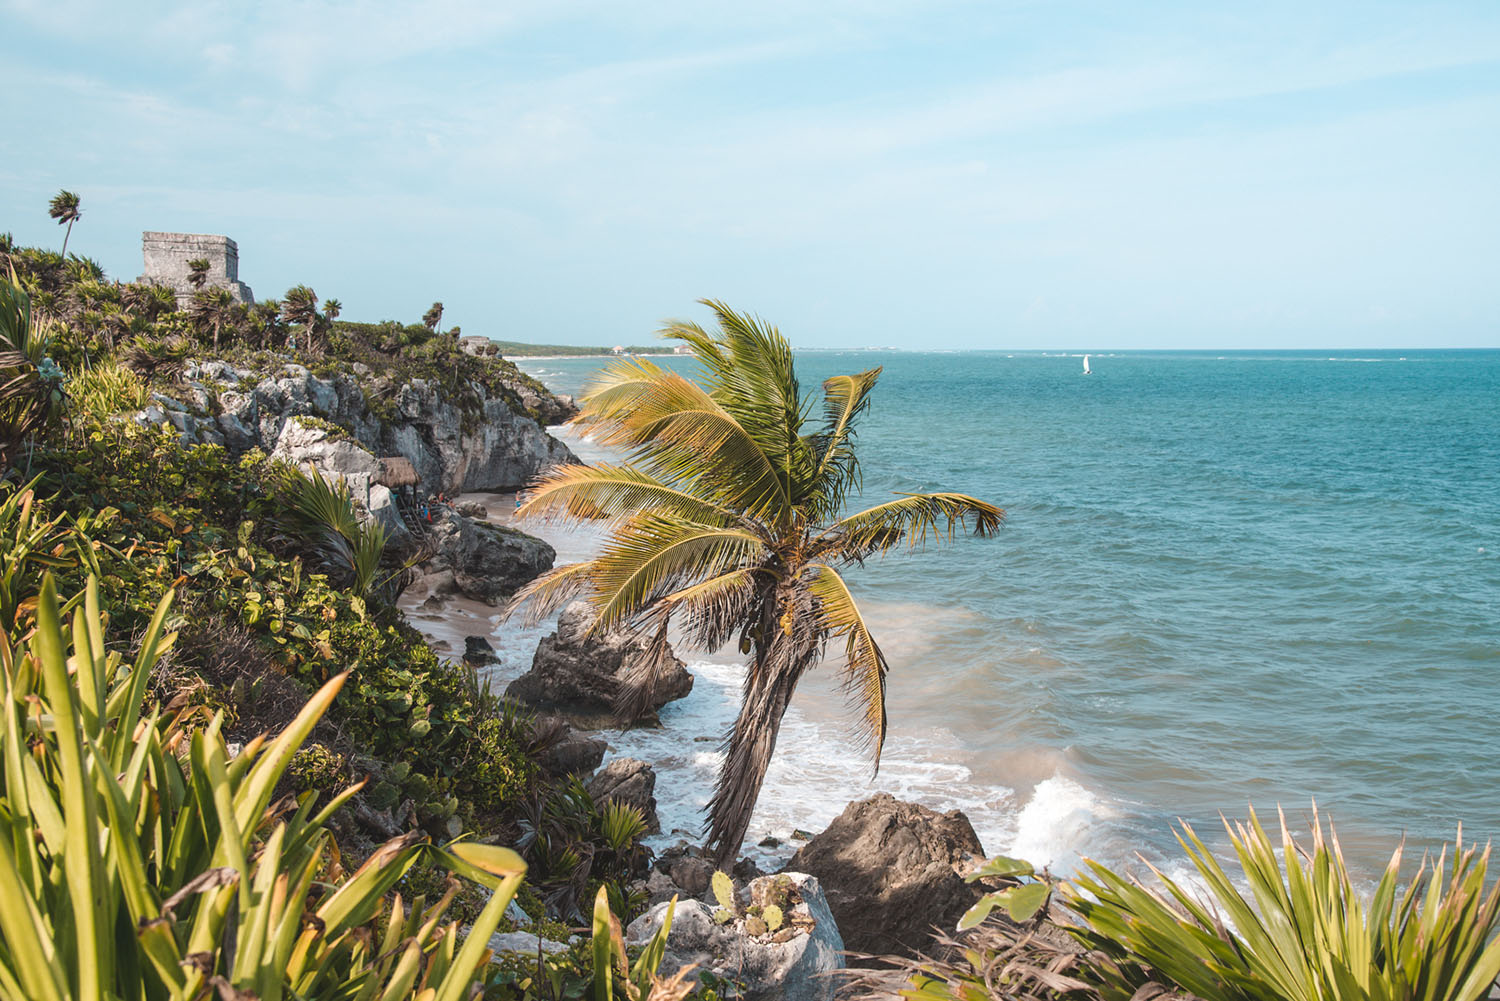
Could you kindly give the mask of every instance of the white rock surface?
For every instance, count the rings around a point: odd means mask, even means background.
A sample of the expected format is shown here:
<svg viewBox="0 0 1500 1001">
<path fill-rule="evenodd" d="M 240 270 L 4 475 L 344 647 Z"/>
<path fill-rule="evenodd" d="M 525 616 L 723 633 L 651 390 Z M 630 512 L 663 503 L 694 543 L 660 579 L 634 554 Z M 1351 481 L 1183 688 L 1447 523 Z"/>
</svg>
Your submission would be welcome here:
<svg viewBox="0 0 1500 1001">
<path fill-rule="evenodd" d="M 842 966 L 843 942 L 817 879 L 806 874 L 788 873 L 803 899 L 791 913 L 812 919 L 812 930 L 800 930 L 787 941 L 777 943 L 768 936 L 747 936 L 742 918 L 719 926 L 713 919 L 713 908 L 698 900 L 678 900 L 659 974 L 669 976 L 682 966 L 697 963 L 699 969 L 745 984 L 745 1001 L 832 1001 L 840 982 L 831 974 Z M 669 903 L 658 903 L 627 928 L 627 944 L 644 945 L 662 926 Z M 751 896 L 756 897 L 757 885 L 775 878 L 767 875 L 750 883 Z"/>
</svg>

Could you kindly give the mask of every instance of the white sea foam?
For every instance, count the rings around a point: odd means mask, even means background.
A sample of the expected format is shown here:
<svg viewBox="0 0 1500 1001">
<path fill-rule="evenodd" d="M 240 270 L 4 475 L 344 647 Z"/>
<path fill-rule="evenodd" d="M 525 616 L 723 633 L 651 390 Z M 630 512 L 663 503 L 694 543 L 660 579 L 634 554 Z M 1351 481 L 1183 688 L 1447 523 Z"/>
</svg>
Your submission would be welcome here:
<svg viewBox="0 0 1500 1001">
<path fill-rule="evenodd" d="M 1025 859 L 1039 866 L 1046 866 L 1060 872 L 1071 872 L 1076 868 L 1081 857 L 1089 853 L 1088 844 L 1098 831 L 1101 821 L 1117 816 L 1116 811 L 1094 794 L 1072 779 L 1056 775 L 1037 784 L 1016 818 L 1014 839 L 1002 854 Z"/>
</svg>

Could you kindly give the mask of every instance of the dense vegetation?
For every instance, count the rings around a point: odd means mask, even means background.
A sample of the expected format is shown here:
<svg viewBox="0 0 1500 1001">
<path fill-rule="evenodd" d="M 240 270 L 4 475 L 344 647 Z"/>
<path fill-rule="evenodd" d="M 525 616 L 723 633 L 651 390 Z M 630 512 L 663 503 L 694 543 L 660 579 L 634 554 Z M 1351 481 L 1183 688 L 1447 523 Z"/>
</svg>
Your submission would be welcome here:
<svg viewBox="0 0 1500 1001">
<path fill-rule="evenodd" d="M 0 235 L 0 585 L 10 709 L 24 729 L 28 702 L 73 699 L 88 726 L 104 727 L 85 739 L 85 754 L 146 755 L 147 774 L 122 776 L 125 814 L 138 813 L 143 795 L 164 808 L 163 781 L 189 796 L 139 829 L 139 862 L 125 862 L 133 843 L 112 820 L 101 879 L 115 880 L 120 912 L 95 911 L 90 928 L 73 903 L 51 898 L 32 933 L 67 940 L 70 953 L 46 953 L 65 968 L 99 954 L 93 973 L 34 970 L 18 982 L 22 925 L 0 922 L 0 996 L 94 996 L 101 980 L 148 984 L 143 997 L 198 997 L 199 986 L 313 997 L 379 984 L 370 996 L 407 997 L 406 988 L 452 983 L 439 996 L 461 997 L 481 978 L 492 998 L 552 997 L 592 983 L 590 950 L 582 947 L 550 960 L 546 977 L 482 969 L 484 932 L 470 956 L 442 913 L 481 929 L 499 917 L 489 893 L 445 888 L 444 869 L 499 886 L 481 862 L 432 847 L 457 836 L 521 846 L 532 885 L 519 894 L 539 919 L 548 900 L 564 920 L 583 920 L 597 892 L 629 918 L 640 903 L 625 887 L 646 859 L 639 812 L 595 803 L 541 773 L 534 760 L 547 731 L 485 689 L 469 668 L 439 658 L 393 604 L 405 577 L 405 554 L 392 551 L 341 486 L 273 461 L 257 449 L 235 457 L 219 446 L 184 446 L 173 429 L 130 420 L 157 393 L 182 394 L 177 380 L 190 359 L 227 359 L 259 373 L 295 361 L 313 370 L 349 370 L 361 362 L 388 385 L 424 378 L 469 413 L 484 396 L 524 410 L 523 395 L 547 393 L 503 359 L 467 354 L 453 332 L 438 332 L 436 307 L 422 324 L 339 322 L 340 304 L 299 285 L 283 298 L 246 307 L 200 281 L 181 308 L 170 289 L 111 281 L 87 258 L 20 246 Z M 106 715 L 76 683 L 27 695 L 28 667 L 53 654 L 34 645 L 59 606 L 53 594 L 76 595 L 65 610 L 88 604 L 90 649 L 126 650 L 134 637 L 168 636 L 128 669 L 109 667 Z M 87 939 L 117 924 L 127 928 L 159 912 L 201 969 L 198 979 L 172 981 L 167 939 L 139 939 L 139 952 Z M 43 843 L 20 876 L 26 883 L 71 873 L 81 853 Z M 314 954 L 301 943 L 329 896 L 361 902 L 340 934 L 326 919 Z M 38 759 L 60 802 L 78 806 L 68 749 Z M 253 802 L 235 808 L 238 848 L 225 841 L 220 772 L 232 805 L 239 784 L 258 774 Z M 250 888 L 287 879 L 308 901 L 264 912 Z M 260 959 L 260 973 L 242 959 L 247 921 L 276 927 Z M 202 853 L 165 866 L 159 854 L 191 828 L 206 839 Z M 241 910 L 226 933 L 220 954 L 204 945 L 234 899 Z M 192 881 L 213 866 L 239 874 L 212 893 Z M 413 942 L 408 955 L 359 951 L 380 940 Z M 279 732 L 275 767 L 251 765 Z M 297 964 L 317 963 L 322 982 L 298 978 Z M 117 793 L 102 789 L 94 812 L 102 818 Z M 14 782 L 7 781 L 8 814 L 17 818 Z M 198 818 L 204 810 L 219 810 L 219 825 Z M 11 989 L 56 981 L 56 990 Z M 120 700 L 135 700 L 136 709 L 117 715 Z"/>
</svg>

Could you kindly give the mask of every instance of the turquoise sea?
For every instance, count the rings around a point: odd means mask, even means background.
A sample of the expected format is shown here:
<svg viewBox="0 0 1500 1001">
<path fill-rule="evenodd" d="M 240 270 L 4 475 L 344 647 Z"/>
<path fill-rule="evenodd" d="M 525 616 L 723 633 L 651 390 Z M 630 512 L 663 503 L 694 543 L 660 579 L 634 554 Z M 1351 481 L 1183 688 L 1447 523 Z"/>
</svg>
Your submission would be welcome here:
<svg viewBox="0 0 1500 1001">
<path fill-rule="evenodd" d="M 1095 353 L 1085 377 L 1080 353 L 799 352 L 798 369 L 808 392 L 829 374 L 885 367 L 859 438 L 866 504 L 898 491 L 958 489 L 1004 506 L 1009 522 L 999 537 L 893 556 L 850 575 L 893 660 L 888 701 L 893 732 L 879 778 L 849 747 L 833 670 L 808 688 L 787 727 L 751 839 L 820 827 L 850 800 L 882 788 L 969 813 L 990 852 L 1019 853 L 1067 871 L 1085 854 L 1121 863 L 1138 851 L 1170 863 L 1177 817 L 1213 836 L 1219 817 L 1285 806 L 1294 826 L 1305 827 L 1312 801 L 1333 818 L 1356 868 L 1373 873 L 1400 837 L 1419 850 L 1452 838 L 1459 821 L 1470 839 L 1500 836 L 1500 351 Z M 712 774 L 712 742 L 734 698 L 733 658 L 682 653 L 701 671 L 698 690 L 661 733 L 620 744 L 678 763 L 680 786 L 703 785 Z M 560 393 L 578 393 L 600 360 L 534 360 L 522 364 Z M 708 792 L 683 790 L 682 825 Z"/>
</svg>

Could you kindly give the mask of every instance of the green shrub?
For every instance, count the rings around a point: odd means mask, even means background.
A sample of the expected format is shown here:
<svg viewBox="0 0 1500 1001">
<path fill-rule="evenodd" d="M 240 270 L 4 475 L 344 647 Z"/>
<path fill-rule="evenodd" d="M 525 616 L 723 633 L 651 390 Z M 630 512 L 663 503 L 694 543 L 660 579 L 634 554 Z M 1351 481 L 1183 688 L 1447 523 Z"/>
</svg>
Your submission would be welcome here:
<svg viewBox="0 0 1500 1001">
<path fill-rule="evenodd" d="M 145 407 L 150 397 L 150 390 L 145 380 L 131 370 L 113 362 L 102 362 L 77 372 L 68 382 L 68 396 L 74 411 L 101 420 L 125 412 L 139 411 Z"/>
<path fill-rule="evenodd" d="M 1450 870 L 1446 850 L 1435 860 L 1425 857 L 1417 874 L 1400 891 L 1402 849 L 1396 849 L 1371 897 L 1362 897 L 1353 885 L 1331 826 L 1326 836 L 1315 809 L 1311 852 L 1296 843 L 1281 816 L 1281 858 L 1252 810 L 1248 824 L 1225 824 L 1251 896 L 1247 898 L 1186 823 L 1178 838 L 1211 896 L 1211 903 L 1157 871 L 1158 889 L 1129 880 L 1097 863 L 1087 863 L 1090 874 L 1064 886 L 1063 898 L 1079 920 L 1068 929 L 1095 955 L 1085 974 L 1105 998 L 1125 1001 L 1153 982 L 1180 988 L 1208 1001 L 1251 999 L 1298 1001 L 1395 1001 L 1399 999 L 1475 1001 L 1486 996 L 1500 971 L 1500 940 L 1493 940 L 1500 914 L 1500 887 L 1487 888 L 1489 851 L 1454 843 Z"/>
<path fill-rule="evenodd" d="M 67 631 L 51 577 L 43 580 L 28 649 L 18 649 L 12 623 L 0 630 L 0 659 L 5 681 L 0 781 L 0 985 L 6 996 L 62 1001 L 115 997 L 184 1001 L 214 992 L 223 997 L 415 997 L 419 985 L 440 1001 L 465 998 L 486 955 L 485 945 L 522 877 L 524 864 L 506 849 L 464 844 L 440 855 L 451 867 L 497 890 L 461 946 L 456 923 L 440 923 L 451 894 L 428 910 L 420 900 L 410 911 L 398 896 L 380 921 L 384 897 L 424 849 L 420 837 L 408 835 L 386 843 L 350 876 L 340 879 L 328 854 L 327 817 L 358 788 L 351 788 L 316 812 L 313 795 L 272 803 L 273 791 L 302 741 L 338 693 L 343 676 L 326 684 L 280 736 L 253 741 L 231 759 L 220 733 L 222 716 L 190 734 L 158 713 L 142 715 L 152 664 L 174 639 L 165 630 L 171 594 L 158 607 L 130 665 L 107 647 L 97 582 L 91 579 Z"/>
</svg>

